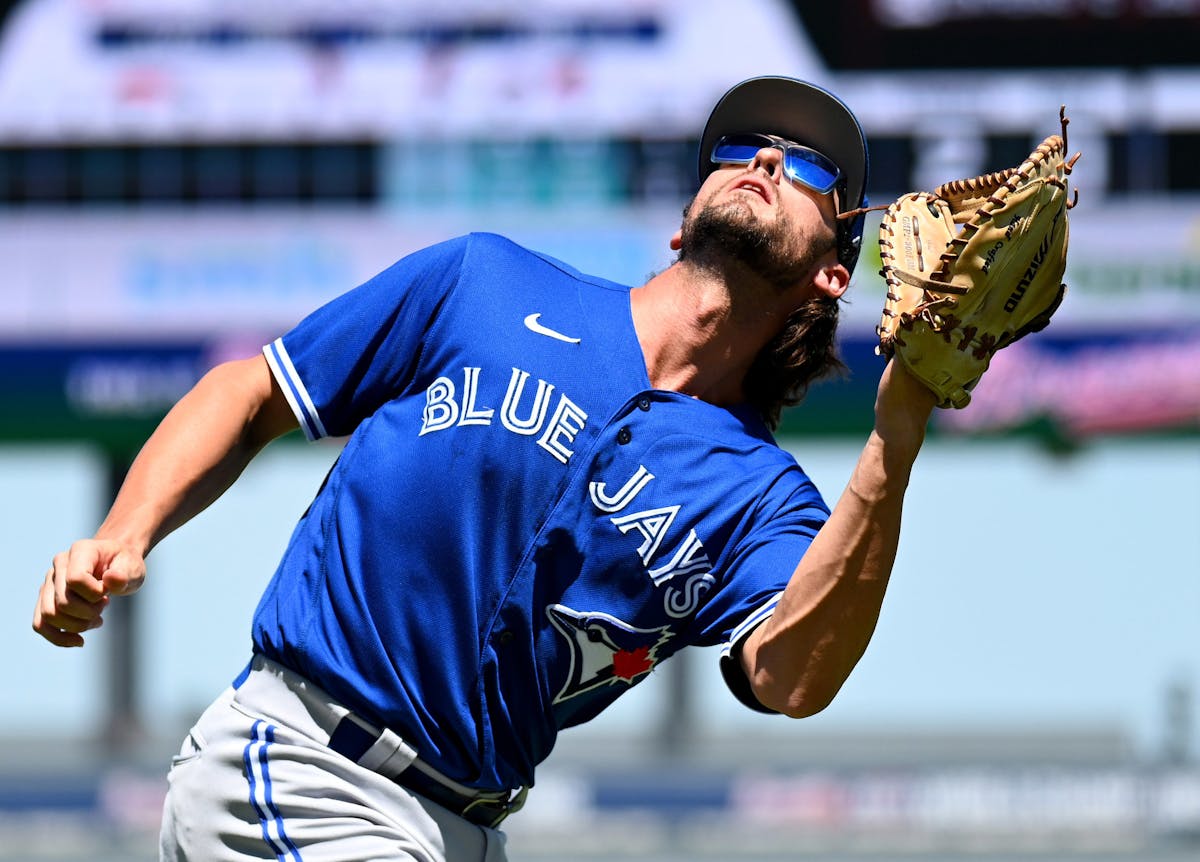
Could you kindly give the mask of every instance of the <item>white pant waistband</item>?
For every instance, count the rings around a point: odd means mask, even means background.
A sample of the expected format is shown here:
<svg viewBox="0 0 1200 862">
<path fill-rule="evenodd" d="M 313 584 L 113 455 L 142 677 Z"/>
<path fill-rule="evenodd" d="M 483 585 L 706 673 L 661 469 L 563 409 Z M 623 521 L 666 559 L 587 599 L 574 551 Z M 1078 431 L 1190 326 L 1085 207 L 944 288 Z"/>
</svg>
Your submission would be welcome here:
<svg viewBox="0 0 1200 862">
<path fill-rule="evenodd" d="M 393 780 L 417 761 L 417 751 L 391 730 L 377 728 L 357 716 L 309 680 L 272 660 L 256 653 L 242 682 L 236 685 L 234 700 L 254 712 L 265 716 L 325 745 L 329 745 L 330 739 L 343 720 L 350 719 L 378 739 L 356 762 Z M 428 772 L 445 781 L 452 787 L 455 783 L 423 764 Z M 459 785 L 466 793 L 475 793 L 471 789 Z"/>
<path fill-rule="evenodd" d="M 447 777 L 420 759 L 416 750 L 392 730 L 375 726 L 359 717 L 303 676 L 257 653 L 242 678 L 235 686 L 234 700 L 249 710 L 290 728 L 348 757 L 363 767 L 425 794 L 448 807 L 469 809 L 482 805 L 503 807 L 507 813 L 517 810 L 523 802 L 526 790 L 522 788 L 513 796 L 507 791 L 484 791 L 469 787 Z M 355 743 L 349 752 L 344 742 L 352 737 Z M 347 722 L 357 727 L 347 729 Z"/>
</svg>

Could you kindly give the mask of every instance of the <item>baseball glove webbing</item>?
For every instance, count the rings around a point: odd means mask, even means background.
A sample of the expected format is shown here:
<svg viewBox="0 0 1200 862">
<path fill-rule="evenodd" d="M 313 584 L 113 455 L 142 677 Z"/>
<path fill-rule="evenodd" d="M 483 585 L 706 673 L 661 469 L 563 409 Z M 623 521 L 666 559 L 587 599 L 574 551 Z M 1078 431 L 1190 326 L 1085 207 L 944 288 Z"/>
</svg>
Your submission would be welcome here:
<svg viewBox="0 0 1200 862">
<path fill-rule="evenodd" d="M 1047 137 L 1019 166 L 942 184 L 932 191 L 905 194 L 888 206 L 880 225 L 881 274 L 887 283 L 887 295 L 877 332 L 879 353 L 896 358 L 938 395 L 940 407 L 963 408 L 996 351 L 1046 326 L 1065 295 L 1066 285 L 1062 283 L 1068 243 L 1067 213 L 1078 200 L 1067 196 L 1067 180 L 1080 154 L 1066 158 L 1068 120 L 1063 106 L 1060 111 L 1061 134 Z"/>
</svg>

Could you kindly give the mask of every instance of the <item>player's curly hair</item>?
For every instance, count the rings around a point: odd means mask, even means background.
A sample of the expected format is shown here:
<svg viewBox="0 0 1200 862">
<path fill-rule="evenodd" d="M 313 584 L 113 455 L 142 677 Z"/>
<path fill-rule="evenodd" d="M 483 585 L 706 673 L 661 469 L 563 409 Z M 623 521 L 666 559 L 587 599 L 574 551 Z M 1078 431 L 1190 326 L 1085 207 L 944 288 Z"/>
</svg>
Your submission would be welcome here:
<svg viewBox="0 0 1200 862">
<path fill-rule="evenodd" d="M 845 373 L 847 369 L 837 352 L 835 339 L 839 314 L 839 299 L 823 294 L 812 297 L 791 314 L 782 329 L 760 352 L 754 361 L 744 383 L 744 391 L 748 402 L 755 407 L 770 428 L 776 429 L 780 422 L 783 409 L 800 403 L 808 392 L 809 385 L 816 380 Z"/>
</svg>

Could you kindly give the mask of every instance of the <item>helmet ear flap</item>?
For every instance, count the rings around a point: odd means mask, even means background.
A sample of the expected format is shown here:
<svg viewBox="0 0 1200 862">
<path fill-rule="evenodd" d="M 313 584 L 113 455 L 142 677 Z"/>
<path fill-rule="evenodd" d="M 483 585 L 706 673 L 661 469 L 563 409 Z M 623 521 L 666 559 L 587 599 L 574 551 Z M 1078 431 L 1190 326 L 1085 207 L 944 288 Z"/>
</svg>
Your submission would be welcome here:
<svg viewBox="0 0 1200 862">
<path fill-rule="evenodd" d="M 852 275 L 861 252 L 862 240 L 865 223 L 865 212 L 859 212 L 852 217 L 838 220 L 836 228 L 837 255 L 839 262 L 843 264 L 851 275 Z M 863 205 L 867 203 L 864 198 Z"/>
</svg>

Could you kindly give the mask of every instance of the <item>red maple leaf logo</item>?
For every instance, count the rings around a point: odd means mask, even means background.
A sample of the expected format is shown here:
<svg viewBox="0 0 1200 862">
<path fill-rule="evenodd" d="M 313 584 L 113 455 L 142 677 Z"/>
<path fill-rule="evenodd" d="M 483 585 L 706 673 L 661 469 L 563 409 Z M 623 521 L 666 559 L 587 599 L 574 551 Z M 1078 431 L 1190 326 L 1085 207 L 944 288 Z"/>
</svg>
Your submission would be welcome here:
<svg viewBox="0 0 1200 862">
<path fill-rule="evenodd" d="M 650 647 L 644 646 L 631 650 L 621 650 L 614 653 L 613 658 L 613 671 L 615 676 L 631 682 L 635 677 L 648 672 L 653 668 L 654 662 L 650 655 Z"/>
</svg>

